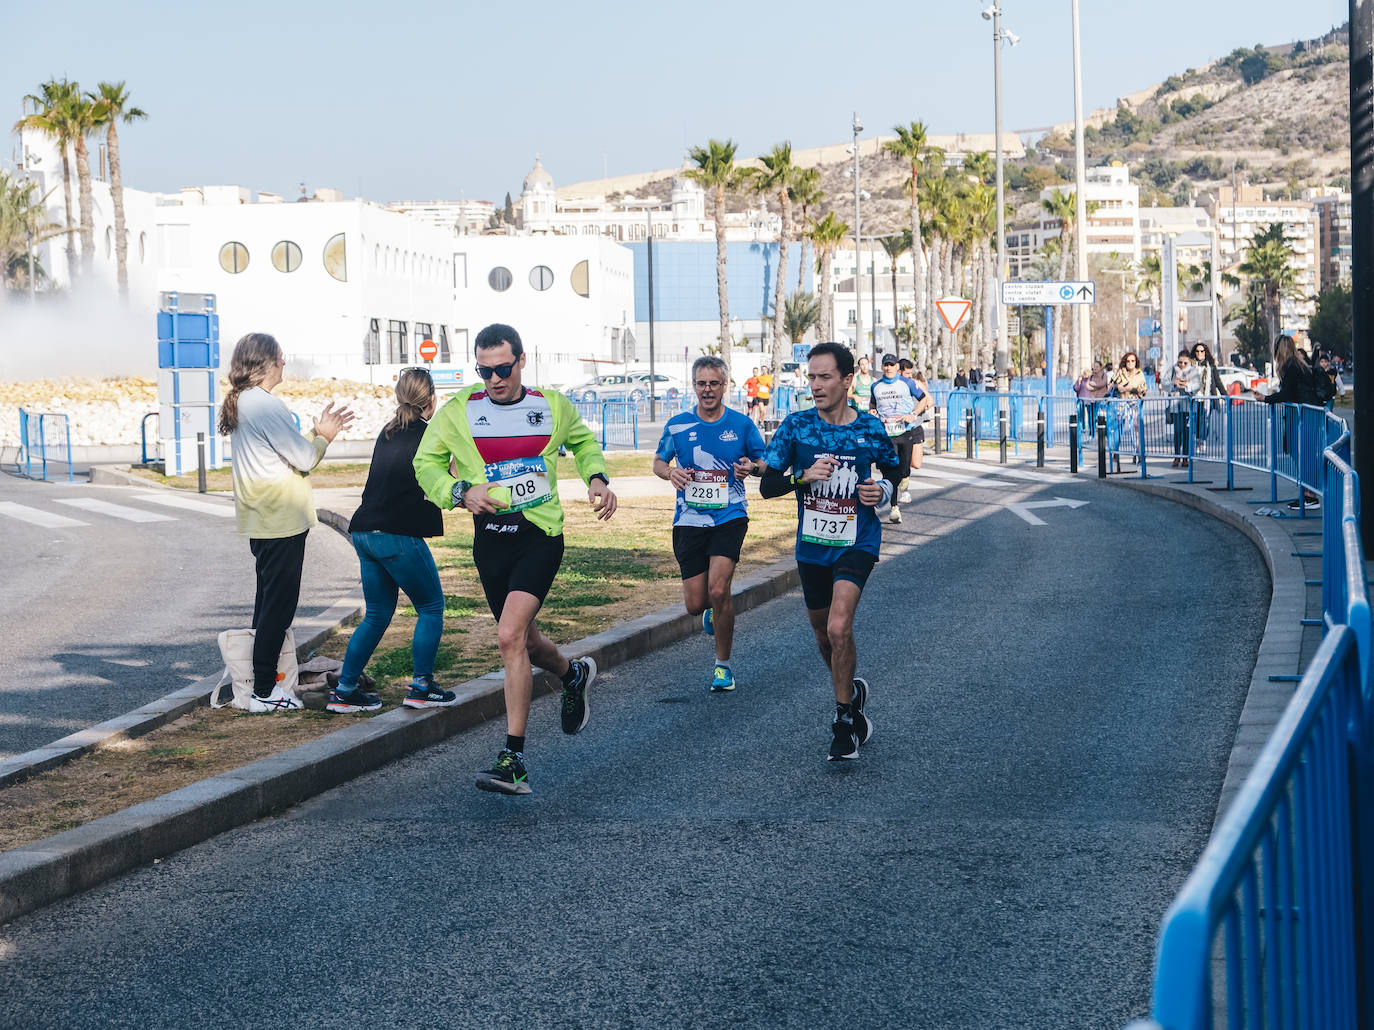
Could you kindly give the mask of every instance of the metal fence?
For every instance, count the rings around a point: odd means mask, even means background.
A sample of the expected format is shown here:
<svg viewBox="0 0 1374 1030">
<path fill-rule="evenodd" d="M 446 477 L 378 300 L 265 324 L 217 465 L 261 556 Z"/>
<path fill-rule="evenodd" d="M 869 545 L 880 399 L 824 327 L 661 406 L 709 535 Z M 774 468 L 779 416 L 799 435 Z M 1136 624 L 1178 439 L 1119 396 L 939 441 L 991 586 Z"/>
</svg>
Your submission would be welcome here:
<svg viewBox="0 0 1374 1030">
<path fill-rule="evenodd" d="M 1371 677 L 1371 616 L 1359 526 L 1359 482 L 1350 464 L 1350 435 L 1344 421 L 1329 415 L 1320 422 L 1305 409 L 1286 405 L 1268 421 L 1270 454 L 1281 433 L 1303 438 L 1272 464 L 1275 473 L 1309 486 L 1320 478 L 1324 504 L 1322 565 L 1323 641 L 1254 767 L 1163 920 L 1150 1021 L 1132 1023 L 1132 1030 L 1186 1030 L 1297 1027 L 1338 1030 L 1370 1025 L 1374 964 L 1374 897 L 1370 896 L 1374 859 L 1374 681 Z M 1309 432 L 1323 436 L 1319 472 L 1305 468 Z"/>
<path fill-rule="evenodd" d="M 576 401 L 574 405 L 582 419 L 598 437 L 603 450 L 614 447 L 639 449 L 639 409 L 635 403 L 627 401 L 612 401 L 598 402 Z"/>
<path fill-rule="evenodd" d="M 67 415 L 58 413 L 30 412 L 21 407 L 19 411 L 20 429 L 20 461 L 23 465 L 25 477 L 34 478 L 36 468 L 40 479 L 48 480 L 49 464 L 65 465 L 69 482 L 74 481 L 70 439 L 70 421 Z"/>
</svg>

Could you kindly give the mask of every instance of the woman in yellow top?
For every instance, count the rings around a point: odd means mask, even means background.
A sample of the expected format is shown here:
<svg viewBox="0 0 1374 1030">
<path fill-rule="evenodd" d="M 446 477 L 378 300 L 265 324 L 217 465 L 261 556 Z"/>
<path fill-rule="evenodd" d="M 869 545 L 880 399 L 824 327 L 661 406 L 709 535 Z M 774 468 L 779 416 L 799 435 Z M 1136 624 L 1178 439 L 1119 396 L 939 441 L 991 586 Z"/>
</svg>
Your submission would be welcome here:
<svg viewBox="0 0 1374 1030">
<path fill-rule="evenodd" d="M 283 380 L 285 357 L 274 336 L 251 332 L 237 342 L 230 362 L 230 389 L 220 406 L 219 431 L 230 436 L 236 514 L 239 533 L 248 538 L 256 563 L 256 591 L 252 628 L 256 631 L 253 650 L 254 689 L 248 711 L 259 713 L 298 709 L 302 702 L 276 684 L 278 657 L 297 608 L 307 532 L 317 522 L 308 474 L 321 460 L 330 441 L 355 418 L 350 410 L 327 404 L 309 432 L 302 435 L 285 403 L 270 394 Z"/>
</svg>

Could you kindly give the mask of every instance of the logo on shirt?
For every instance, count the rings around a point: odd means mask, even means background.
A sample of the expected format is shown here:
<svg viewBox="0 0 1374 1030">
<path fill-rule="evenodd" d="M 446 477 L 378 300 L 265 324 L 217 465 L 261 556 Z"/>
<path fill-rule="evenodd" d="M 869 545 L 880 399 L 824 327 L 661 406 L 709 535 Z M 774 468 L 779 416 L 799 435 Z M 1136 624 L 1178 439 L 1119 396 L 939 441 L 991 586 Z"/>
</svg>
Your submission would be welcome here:
<svg viewBox="0 0 1374 1030">
<path fill-rule="evenodd" d="M 719 437 L 719 440 L 723 442 L 733 442 L 738 440 L 738 436 L 731 430 L 726 429 Z"/>
<path fill-rule="evenodd" d="M 697 433 L 694 431 L 689 432 L 688 438 L 689 442 L 697 440 Z"/>
<path fill-rule="evenodd" d="M 543 424 L 544 420 L 544 412 L 539 410 L 531 410 L 526 413 L 527 423 L 532 426 L 538 426 Z"/>
<path fill-rule="evenodd" d="M 488 418 L 484 415 L 480 415 L 476 420 L 475 424 L 482 426 L 489 426 L 490 424 Z"/>
</svg>

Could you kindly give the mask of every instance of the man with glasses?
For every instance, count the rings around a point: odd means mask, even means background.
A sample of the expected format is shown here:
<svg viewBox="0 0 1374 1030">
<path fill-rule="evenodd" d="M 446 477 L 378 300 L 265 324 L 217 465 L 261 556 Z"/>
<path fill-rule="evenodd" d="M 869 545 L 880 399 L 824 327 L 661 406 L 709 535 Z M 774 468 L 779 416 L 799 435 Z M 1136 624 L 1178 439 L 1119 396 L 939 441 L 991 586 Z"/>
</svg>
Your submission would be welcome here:
<svg viewBox="0 0 1374 1030">
<path fill-rule="evenodd" d="M 766 446 L 758 428 L 749 417 L 723 405 L 728 379 L 725 363 L 717 356 L 701 356 L 692 365 L 692 383 L 698 402 L 696 408 L 672 417 L 666 424 L 655 454 L 653 473 L 678 489 L 673 525 L 673 550 L 681 570 L 685 606 L 690 615 L 702 615 L 704 632 L 714 637 L 715 655 L 710 691 L 716 693 L 733 691 L 737 685 L 730 665 L 734 626 L 732 582 L 748 526 L 744 480 L 755 471 Z"/>
<path fill-rule="evenodd" d="M 564 733 L 576 734 L 589 719 L 587 692 L 597 673 L 591 657 L 568 661 L 534 622 L 561 564 L 564 548 L 556 466 L 560 446 L 571 452 L 598 519 L 610 519 L 618 503 L 606 476 L 604 458 L 594 436 L 568 399 L 554 390 L 526 389 L 520 381 L 526 361 L 520 336 L 510 325 L 492 324 L 480 331 L 473 342 L 480 381 L 459 392 L 438 411 L 424 434 L 414 460 L 417 479 L 426 496 L 442 509 L 465 508 L 474 516 L 473 558 L 490 608 L 498 623 L 498 643 L 505 670 L 507 740 L 493 767 L 480 775 L 478 789 L 516 795 L 531 792 L 523 750 L 532 694 L 531 663 L 560 677 L 563 686 L 561 720 Z"/>
</svg>

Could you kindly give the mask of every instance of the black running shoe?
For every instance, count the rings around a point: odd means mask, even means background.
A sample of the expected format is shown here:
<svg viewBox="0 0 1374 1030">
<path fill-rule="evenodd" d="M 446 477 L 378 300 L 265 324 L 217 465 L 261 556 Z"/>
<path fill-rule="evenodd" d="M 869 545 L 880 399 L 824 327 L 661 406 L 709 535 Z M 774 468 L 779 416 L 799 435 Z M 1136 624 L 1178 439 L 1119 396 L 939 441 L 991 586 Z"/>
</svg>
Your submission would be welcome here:
<svg viewBox="0 0 1374 1030">
<path fill-rule="evenodd" d="M 422 709 L 453 706 L 458 701 L 455 692 L 438 688 L 432 683 L 432 678 L 426 676 L 417 681 L 413 681 L 407 691 L 403 704 L 407 708 Z"/>
<path fill-rule="evenodd" d="M 329 712 L 346 714 L 379 710 L 382 706 L 382 702 L 377 695 L 363 690 L 360 686 L 349 691 L 332 690 L 326 707 Z"/>
<path fill-rule="evenodd" d="M 827 761 L 850 760 L 858 757 L 858 743 L 852 705 L 838 705 L 836 718 L 832 725 L 833 737 Z"/>
<path fill-rule="evenodd" d="M 576 676 L 572 684 L 562 686 L 561 723 L 563 732 L 570 735 L 578 733 L 586 726 L 589 719 L 589 706 L 586 693 L 597 675 L 597 667 L 595 661 L 588 656 L 571 661 L 570 665 Z"/>
<path fill-rule="evenodd" d="M 528 779 L 528 771 L 523 760 L 523 753 L 503 749 L 498 756 L 492 768 L 483 772 L 476 782 L 476 788 L 486 791 L 515 795 L 529 794 L 531 790 Z"/>
<path fill-rule="evenodd" d="M 861 745 L 866 744 L 872 735 L 873 728 L 865 710 L 869 695 L 869 685 L 865 679 L 857 677 L 853 681 L 853 698 L 851 706 L 856 736 L 856 744 Z"/>
</svg>

